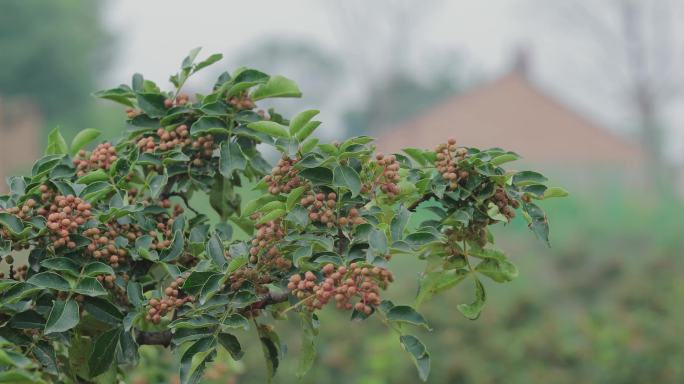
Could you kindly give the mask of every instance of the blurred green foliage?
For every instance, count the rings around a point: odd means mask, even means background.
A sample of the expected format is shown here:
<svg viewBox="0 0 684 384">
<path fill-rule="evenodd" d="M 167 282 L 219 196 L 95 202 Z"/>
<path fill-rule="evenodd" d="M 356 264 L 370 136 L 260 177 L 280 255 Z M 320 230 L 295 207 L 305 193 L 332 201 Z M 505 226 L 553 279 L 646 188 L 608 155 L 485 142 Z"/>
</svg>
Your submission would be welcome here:
<svg viewBox="0 0 684 384">
<path fill-rule="evenodd" d="M 35 103 L 39 108 L 48 126 L 61 125 L 73 133 L 89 123 L 102 122 L 102 116 L 95 120 L 95 102 L 90 95 L 92 89 L 96 89 L 95 79 L 104 73 L 111 49 L 110 38 L 101 23 L 102 1 L 78 0 L 45 1 L 37 0 L 5 0 L 0 3 L 0 49 L 2 60 L 2 70 L 0 74 L 0 96 L 25 98 Z"/>
<path fill-rule="evenodd" d="M 684 262 L 682 258 L 684 223 L 681 219 L 684 205 L 677 199 L 660 200 L 643 192 L 626 192 L 617 188 L 598 189 L 547 205 L 553 228 L 551 250 L 539 244 L 527 231 L 522 222 L 513 222 L 514 229 L 496 233 L 500 246 L 509 250 L 523 277 L 507 284 L 507 290 L 490 290 L 489 304 L 478 321 L 472 322 L 463 318 L 454 307 L 471 293 L 453 289 L 420 308 L 435 330 L 418 334 L 431 348 L 434 363 L 429 383 L 567 383 L 684 382 L 684 332 L 684 310 L 680 304 L 684 295 Z M 418 380 L 393 335 L 383 332 L 383 325 L 375 318 L 364 324 L 349 321 L 347 314 L 329 308 L 320 314 L 326 326 L 318 338 L 319 357 L 312 371 L 303 379 L 304 383 L 414 383 Z M 242 383 L 263 382 L 266 378 L 264 369 L 244 369 L 262 365 L 259 348 L 250 348 L 239 365 L 226 358 L 207 370 L 207 383 Z M 152 358 L 144 355 L 143 362 L 133 375 L 136 384 L 168 383 L 170 377 L 156 373 L 154 377 L 147 368 L 172 359 L 159 350 Z M 393 270 L 401 281 L 416 281 L 415 261 L 406 258 L 393 260 Z M 275 383 L 295 383 L 296 359 L 285 359 Z M 293 323 L 290 330 L 281 332 L 292 356 L 300 352 L 297 324 Z M 416 289 L 416 284 L 406 283 L 391 290 L 387 298 L 394 299 L 410 296 Z M 252 330 L 239 337 L 255 337 Z"/>
</svg>

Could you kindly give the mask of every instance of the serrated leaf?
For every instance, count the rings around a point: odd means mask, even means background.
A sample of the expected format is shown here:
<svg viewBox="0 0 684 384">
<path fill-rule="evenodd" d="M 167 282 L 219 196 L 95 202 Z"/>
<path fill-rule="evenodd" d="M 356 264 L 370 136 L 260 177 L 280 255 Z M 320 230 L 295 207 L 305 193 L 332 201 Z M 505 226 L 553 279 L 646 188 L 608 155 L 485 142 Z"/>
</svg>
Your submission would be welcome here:
<svg viewBox="0 0 684 384">
<path fill-rule="evenodd" d="M 91 377 L 97 376 L 107 371 L 114 360 L 116 350 L 122 329 L 117 327 L 109 330 L 101 334 L 95 339 L 88 363 L 89 372 Z"/>
<path fill-rule="evenodd" d="M 352 168 L 348 166 L 344 165 L 339 165 L 333 169 L 333 182 L 334 186 L 344 188 L 350 190 L 352 193 L 352 197 L 358 195 L 361 189 L 361 181 L 358 173 Z"/>
<path fill-rule="evenodd" d="M 80 150 L 87 146 L 87 145 L 101 135 L 101 131 L 91 128 L 86 129 L 82 130 L 76 135 L 72 141 L 71 146 L 70 152 L 71 156 L 76 156 Z"/>
<path fill-rule="evenodd" d="M 222 241 L 216 233 L 213 233 L 206 245 L 205 251 L 212 261 L 217 265 L 222 268 L 227 264 L 224 252 L 225 252 Z"/>
<path fill-rule="evenodd" d="M 233 172 L 237 170 L 244 170 L 247 164 L 247 160 L 239 145 L 233 142 L 225 142 L 221 144 L 220 152 L 219 171 L 225 177 L 231 177 Z"/>
<path fill-rule="evenodd" d="M 44 333 L 46 334 L 63 332 L 74 328 L 80 322 L 78 306 L 75 300 L 64 301 L 60 300 L 55 300 L 46 322 Z"/>
<path fill-rule="evenodd" d="M 425 346 L 417 337 L 410 335 L 402 335 L 399 339 L 404 350 L 409 353 L 418 371 L 419 376 L 422 381 L 427 381 L 430 371 L 430 356 Z"/>
<path fill-rule="evenodd" d="M 266 98 L 285 97 L 301 97 L 301 92 L 295 82 L 282 76 L 271 76 L 267 82 L 258 86 L 251 95 L 252 99 L 256 101 Z"/>
<path fill-rule="evenodd" d="M 543 197 L 546 199 L 546 198 L 565 197 L 569 195 L 568 191 L 562 188 L 558 187 L 551 187 L 545 190 Z"/>
<path fill-rule="evenodd" d="M 259 122 L 254 122 L 247 125 L 248 128 L 267 134 L 274 137 L 288 138 L 289 136 L 288 132 L 285 126 L 275 122 L 271 121 L 257 121 Z"/>
<path fill-rule="evenodd" d="M 486 293 L 485 289 L 483 285 L 479 279 L 475 278 L 475 299 L 472 303 L 468 304 L 461 304 L 457 305 L 457 309 L 467 318 L 471 320 L 476 320 L 480 315 L 482 309 L 486 301 Z"/>
<path fill-rule="evenodd" d="M 414 325 L 425 327 L 426 329 L 431 330 L 425 318 L 413 308 L 409 306 L 403 305 L 398 305 L 400 306 L 395 306 L 390 309 L 387 314 L 387 320 L 395 322 L 408 323 Z"/>
<path fill-rule="evenodd" d="M 229 333 L 220 333 L 218 336 L 218 340 L 221 345 L 229 352 L 232 358 L 236 361 L 240 360 L 244 356 L 244 352 L 239 341 L 236 336 Z"/>
<path fill-rule="evenodd" d="M 64 138 L 61 134 L 59 128 L 55 128 L 48 134 L 48 141 L 47 146 L 45 151 L 45 155 L 51 155 L 55 154 L 59 155 L 68 153 L 68 148 L 66 142 Z"/>
<path fill-rule="evenodd" d="M 295 136 L 313 117 L 321 112 L 318 110 L 308 110 L 302 112 L 298 114 L 290 121 L 289 130 L 291 136 Z"/>
<path fill-rule="evenodd" d="M 41 288 L 46 288 L 53 289 L 61 291 L 68 291 L 70 287 L 69 283 L 62 277 L 56 273 L 52 272 L 41 272 L 30 277 L 26 282 Z"/>
<path fill-rule="evenodd" d="M 96 278 L 92 277 L 82 277 L 79 281 L 73 291 L 80 294 L 93 297 L 98 296 L 107 295 L 108 293 L 102 285 Z"/>
<path fill-rule="evenodd" d="M 297 202 L 299 202 L 300 198 L 304 192 L 306 188 L 305 186 L 302 186 L 298 187 L 293 190 L 291 190 L 287 197 L 286 203 L 286 207 L 287 211 L 291 211 L 294 207 Z"/>
</svg>

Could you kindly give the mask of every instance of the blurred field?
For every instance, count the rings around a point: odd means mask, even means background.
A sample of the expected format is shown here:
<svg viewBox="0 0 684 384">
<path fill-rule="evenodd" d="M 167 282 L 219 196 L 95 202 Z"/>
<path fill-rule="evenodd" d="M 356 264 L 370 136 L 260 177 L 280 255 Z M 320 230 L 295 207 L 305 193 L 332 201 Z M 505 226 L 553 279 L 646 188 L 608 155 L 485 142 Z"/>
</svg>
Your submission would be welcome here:
<svg viewBox="0 0 684 384">
<path fill-rule="evenodd" d="M 469 321 L 459 314 L 454 306 L 471 298 L 467 282 L 425 304 L 421 310 L 431 323 L 434 332 L 420 331 L 419 335 L 430 348 L 434 360 L 429 383 L 522 383 L 541 382 L 568 383 L 683 382 L 684 310 L 681 305 L 684 294 L 684 262 L 682 258 L 684 222 L 680 218 L 684 206 L 676 200 L 636 204 L 643 196 L 603 188 L 604 192 L 582 193 L 571 198 L 547 203 L 551 223 L 553 248 L 545 248 L 518 219 L 508 228 L 499 228 L 497 235 L 499 247 L 509 250 L 520 271 L 520 278 L 503 286 L 492 286 L 488 291 L 488 302 L 479 321 Z M 301 381 L 305 383 L 414 383 L 418 380 L 413 367 L 392 333 L 375 317 L 362 324 L 350 321 L 347 314 L 328 307 L 320 315 L 323 326 L 318 340 L 319 356 L 313 370 Z M 249 383 L 265 381 L 261 351 L 253 331 L 238 335 L 247 349 L 244 360 L 235 364 L 225 355 L 207 371 L 207 383 Z M 404 284 L 392 286 L 385 297 L 400 303 L 414 296 L 420 263 L 408 257 L 396 257 L 390 265 Z M 143 364 L 132 373 L 136 383 L 167 383 L 173 361 L 167 352 L 149 349 Z M 295 383 L 299 338 L 296 322 L 281 333 L 289 349 L 275 383 Z"/>
</svg>

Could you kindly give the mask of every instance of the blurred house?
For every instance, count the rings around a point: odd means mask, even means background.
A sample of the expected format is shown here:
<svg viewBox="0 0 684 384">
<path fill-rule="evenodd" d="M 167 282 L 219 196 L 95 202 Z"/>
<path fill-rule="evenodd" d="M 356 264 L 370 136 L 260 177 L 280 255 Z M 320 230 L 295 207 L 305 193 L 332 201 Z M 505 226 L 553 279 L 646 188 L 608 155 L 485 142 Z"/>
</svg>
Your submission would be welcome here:
<svg viewBox="0 0 684 384">
<path fill-rule="evenodd" d="M 41 128 L 41 118 L 37 108 L 33 104 L 22 101 L 9 101 L 0 97 L 0 193 L 7 192 L 6 178 L 23 171 L 27 170 L 40 155 L 39 149 Z"/>
<path fill-rule="evenodd" d="M 395 152 L 407 147 L 431 148 L 453 136 L 460 145 L 486 148 L 499 147 L 522 154 L 524 164 L 554 175 L 571 177 L 573 182 L 587 182 L 593 185 L 598 175 L 606 175 L 608 179 L 635 184 L 642 180 L 638 169 L 644 169 L 646 156 L 639 145 L 609 131 L 542 91 L 528 76 L 524 61 L 517 61 L 510 73 L 490 83 L 444 100 L 404 123 L 381 132 L 377 141 L 379 149 L 388 152 Z"/>
</svg>

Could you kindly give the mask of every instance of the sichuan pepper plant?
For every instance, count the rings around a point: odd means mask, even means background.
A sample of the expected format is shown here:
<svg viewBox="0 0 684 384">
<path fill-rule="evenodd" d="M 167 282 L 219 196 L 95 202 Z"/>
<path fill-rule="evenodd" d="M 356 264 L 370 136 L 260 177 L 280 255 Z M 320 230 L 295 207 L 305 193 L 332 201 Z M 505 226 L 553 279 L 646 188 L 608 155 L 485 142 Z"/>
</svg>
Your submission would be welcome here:
<svg viewBox="0 0 684 384">
<path fill-rule="evenodd" d="M 236 360 L 242 357 L 244 347 L 236 335 L 245 330 L 258 333 L 270 378 L 274 375 L 285 350 L 278 337 L 278 322 L 294 315 L 301 322 L 302 349 L 298 371 L 303 375 L 314 363 L 319 311 L 331 306 L 348 313 L 353 321 L 383 321 L 416 366 L 420 379 L 427 380 L 431 354 L 411 330 L 430 326 L 417 307 L 433 295 L 462 284 L 474 285 L 473 299 L 453 306 L 468 319 L 477 319 L 487 299 L 482 279 L 503 283 L 515 278 L 518 271 L 504 253 L 495 248 L 490 226 L 507 223 L 520 214 L 539 238 L 548 243 L 548 219 L 536 201 L 567 194 L 560 188 L 547 188 L 545 176 L 531 171 L 506 171 L 501 165 L 519 159 L 517 154 L 499 149 L 468 148 L 450 138 L 432 150 L 409 148 L 398 154 L 377 154 L 371 137 L 354 137 L 340 143 L 322 143 L 311 135 L 321 122 L 313 120 L 319 111 L 308 110 L 288 119 L 271 110 L 259 110 L 257 104 L 265 98 L 301 96 L 293 81 L 246 68 L 221 75 L 207 94 L 186 95 L 181 90 L 189 76 L 222 58 L 218 54 L 196 63 L 197 48 L 183 62 L 180 71 L 171 77 L 173 91 L 164 91 L 137 73 L 130 84 L 99 92 L 95 95 L 125 105 L 129 132 L 118 141 L 101 143 L 86 151 L 100 133 L 93 129 L 84 130 L 68 145 L 57 129 L 50 134 L 45 155 L 34 164 L 30 176 L 8 178 L 10 193 L 0 198 L 0 253 L 9 270 L 0 280 L 0 382 L 113 382 L 138 361 L 138 346 L 147 345 L 171 348 L 179 358 L 181 383 L 196 383 L 222 347 Z M 395 281 L 391 269 L 393 258 L 413 258 L 424 263 L 417 296 L 394 303 L 385 298 L 384 290 Z M 204 201 L 218 214 L 213 217 L 191 204 Z M 273 166 L 262 154 L 277 153 Z M 257 198 L 242 199 L 245 193 Z"/>
</svg>

